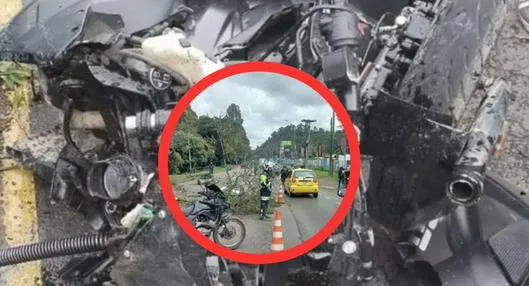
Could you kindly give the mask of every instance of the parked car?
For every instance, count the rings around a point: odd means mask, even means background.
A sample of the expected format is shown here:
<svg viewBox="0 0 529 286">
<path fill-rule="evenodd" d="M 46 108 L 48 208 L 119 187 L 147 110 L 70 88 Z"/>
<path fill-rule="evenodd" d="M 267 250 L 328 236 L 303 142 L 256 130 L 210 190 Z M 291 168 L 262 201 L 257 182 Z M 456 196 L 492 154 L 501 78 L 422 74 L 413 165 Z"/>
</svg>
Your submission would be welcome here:
<svg viewBox="0 0 529 286">
<path fill-rule="evenodd" d="M 299 168 L 292 170 L 291 174 L 285 181 L 285 186 L 286 194 L 289 196 L 307 194 L 312 194 L 314 198 L 318 198 L 319 190 L 318 180 L 316 175 L 313 170 L 309 169 L 303 169 Z"/>
</svg>

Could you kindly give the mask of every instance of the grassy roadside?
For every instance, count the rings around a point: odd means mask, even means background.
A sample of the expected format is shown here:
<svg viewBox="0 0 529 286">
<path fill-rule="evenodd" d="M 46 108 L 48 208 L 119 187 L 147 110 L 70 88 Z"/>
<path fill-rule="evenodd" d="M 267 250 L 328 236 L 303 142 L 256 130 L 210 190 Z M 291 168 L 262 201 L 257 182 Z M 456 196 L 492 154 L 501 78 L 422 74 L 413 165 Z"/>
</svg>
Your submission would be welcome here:
<svg viewBox="0 0 529 286">
<path fill-rule="evenodd" d="M 10 160 L 2 160 L 2 166 L 0 192 L 0 205 L 1 223 L 0 230 L 2 247 L 38 242 L 37 214 L 36 197 L 32 173 L 28 171 L 18 167 L 16 163 Z M 13 64 L 0 62 L 0 80 L 1 84 L 0 99 L 2 105 L 0 109 L 0 129 L 1 135 L 0 148 L 9 145 L 13 145 L 28 136 L 29 122 L 29 104 L 31 96 L 28 80 L 29 70 L 25 67 Z M 4 268 L 0 277 L 0 285 L 42 285 L 40 260 L 36 262 L 26 263 Z M 22 0 L 3 0 L 0 10 L 0 29 L 5 26 L 22 7 Z"/>
<path fill-rule="evenodd" d="M 337 170 L 334 172 L 332 176 L 330 175 L 328 171 L 323 170 L 319 170 L 315 169 L 313 170 L 317 177 L 321 179 L 333 179 L 338 180 L 338 174 Z"/>
<path fill-rule="evenodd" d="M 190 173 L 186 173 L 175 175 L 171 175 L 170 177 L 172 184 L 178 184 L 193 180 L 199 177 L 205 176 L 210 172 L 206 171 L 200 171 L 198 172 Z M 214 171 L 214 175 L 215 174 L 227 171 L 225 167 L 215 167 Z"/>
</svg>

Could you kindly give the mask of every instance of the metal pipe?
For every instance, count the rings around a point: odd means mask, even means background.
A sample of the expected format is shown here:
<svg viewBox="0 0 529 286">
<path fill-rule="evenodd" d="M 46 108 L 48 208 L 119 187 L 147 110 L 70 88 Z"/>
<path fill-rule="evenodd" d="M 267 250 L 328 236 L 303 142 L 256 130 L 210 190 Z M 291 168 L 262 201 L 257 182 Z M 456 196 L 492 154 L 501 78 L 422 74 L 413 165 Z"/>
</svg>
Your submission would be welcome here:
<svg viewBox="0 0 529 286">
<path fill-rule="evenodd" d="M 154 113 L 148 111 L 140 112 L 136 115 L 125 117 L 124 126 L 127 131 L 152 132 L 158 132 L 162 130 L 170 115 L 171 110 L 159 110 Z M 81 112 L 81 111 L 76 110 L 72 112 L 72 116 L 70 122 L 70 129 L 106 130 L 106 124 L 100 112 L 96 111 Z"/>
<path fill-rule="evenodd" d="M 485 168 L 493 153 L 497 143 L 503 134 L 503 130 L 508 104 L 508 95 L 510 95 L 510 87 L 504 80 L 497 80 L 489 89 L 487 97 L 483 102 L 478 112 L 473 126 L 468 134 L 468 140 L 460 156 L 456 162 L 452 179 L 448 184 L 446 192 L 451 201 L 459 205 L 471 205 L 477 203 L 483 192 L 483 185 Z"/>
<path fill-rule="evenodd" d="M 455 175 L 451 182 L 449 182 L 448 189 L 448 194 L 451 200 L 455 203 L 461 205 L 471 205 L 476 202 L 477 202 L 483 191 L 483 176 L 479 172 L 464 170 Z"/>
<path fill-rule="evenodd" d="M 305 22 L 305 23 L 301 25 L 299 29 L 297 30 L 295 39 L 296 47 L 296 52 L 298 63 L 298 69 L 303 70 L 304 65 L 303 44 L 302 42 L 304 34 L 303 34 L 309 27 L 310 22 Z M 310 40 L 309 38 L 309 45 L 311 45 Z"/>
</svg>

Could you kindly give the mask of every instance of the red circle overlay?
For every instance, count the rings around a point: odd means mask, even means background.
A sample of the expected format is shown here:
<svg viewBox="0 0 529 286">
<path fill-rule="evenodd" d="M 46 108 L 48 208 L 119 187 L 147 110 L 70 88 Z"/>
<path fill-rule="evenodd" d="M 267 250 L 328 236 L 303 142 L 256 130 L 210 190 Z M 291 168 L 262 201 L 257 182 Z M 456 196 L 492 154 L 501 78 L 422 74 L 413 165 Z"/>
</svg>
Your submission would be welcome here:
<svg viewBox="0 0 529 286">
<path fill-rule="evenodd" d="M 160 141 L 158 159 L 159 177 L 163 196 L 169 210 L 173 217 L 183 230 L 187 234 L 198 244 L 210 252 L 216 255 L 232 261 L 247 264 L 268 264 L 284 262 L 298 257 L 310 251 L 325 241 L 341 223 L 347 214 L 355 197 L 359 181 L 360 161 L 360 152 L 354 126 L 347 112 L 335 95 L 319 81 L 308 74 L 286 65 L 263 62 L 252 62 L 230 66 L 209 75 L 197 83 L 186 93 L 173 110 L 164 128 Z M 349 184 L 344 197 L 335 214 L 321 230 L 308 240 L 292 248 L 277 252 L 272 252 L 268 254 L 254 254 L 240 252 L 228 249 L 213 242 L 196 230 L 183 213 L 176 202 L 169 176 L 168 162 L 172 133 L 176 128 L 181 117 L 192 101 L 208 87 L 228 77 L 251 72 L 266 72 L 286 76 L 305 84 L 323 97 L 334 110 L 343 127 L 349 146 L 351 159 Z"/>
</svg>

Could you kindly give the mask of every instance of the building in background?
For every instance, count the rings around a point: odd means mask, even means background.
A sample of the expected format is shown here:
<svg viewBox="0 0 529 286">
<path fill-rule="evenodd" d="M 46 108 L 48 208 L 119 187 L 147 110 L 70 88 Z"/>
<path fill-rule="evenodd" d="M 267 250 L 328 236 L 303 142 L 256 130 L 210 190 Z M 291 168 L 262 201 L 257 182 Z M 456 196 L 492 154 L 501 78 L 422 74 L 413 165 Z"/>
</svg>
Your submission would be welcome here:
<svg viewBox="0 0 529 286">
<path fill-rule="evenodd" d="M 307 167 L 310 168 L 323 170 L 328 171 L 330 166 L 330 161 L 332 161 L 328 158 L 323 158 L 321 159 L 309 159 L 307 162 Z M 347 154 L 343 155 L 334 155 L 332 160 L 334 167 L 333 165 L 334 170 L 338 170 L 341 167 L 345 168 L 349 168 L 350 160 L 350 154 Z"/>
<path fill-rule="evenodd" d="M 344 155 L 338 155 L 337 162 L 337 168 L 342 167 L 346 169 L 349 167 L 350 161 L 350 154 L 346 154 Z"/>
</svg>

